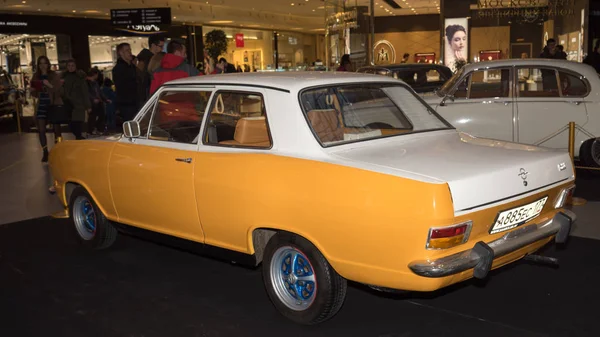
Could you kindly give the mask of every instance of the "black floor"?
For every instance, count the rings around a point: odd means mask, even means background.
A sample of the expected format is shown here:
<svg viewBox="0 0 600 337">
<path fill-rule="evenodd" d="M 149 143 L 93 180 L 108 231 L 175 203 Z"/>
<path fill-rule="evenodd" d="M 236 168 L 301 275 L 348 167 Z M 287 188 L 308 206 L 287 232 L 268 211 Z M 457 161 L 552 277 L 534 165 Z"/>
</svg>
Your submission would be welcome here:
<svg viewBox="0 0 600 337">
<path fill-rule="evenodd" d="M 322 325 L 311 327 L 296 326 L 280 317 L 267 298 L 259 272 L 208 259 L 134 238 L 121 235 L 113 248 L 105 251 L 88 251 L 78 246 L 71 233 L 68 220 L 44 218 L 0 226 L 0 336 L 104 336 L 169 336 L 408 336 L 599 336 L 598 303 L 600 299 L 600 241 L 572 238 L 565 249 L 548 248 L 546 254 L 561 258 L 561 267 L 557 269 L 520 262 L 492 273 L 488 282 L 471 282 L 426 296 L 383 296 L 356 285 L 351 285 L 344 307 L 334 319 Z"/>
</svg>

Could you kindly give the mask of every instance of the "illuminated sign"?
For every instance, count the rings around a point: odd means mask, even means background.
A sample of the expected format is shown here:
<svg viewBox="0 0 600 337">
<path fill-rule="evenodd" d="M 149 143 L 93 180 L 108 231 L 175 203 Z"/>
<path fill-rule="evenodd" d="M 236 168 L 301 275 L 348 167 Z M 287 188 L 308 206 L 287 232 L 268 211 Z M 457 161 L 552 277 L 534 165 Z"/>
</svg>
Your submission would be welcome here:
<svg viewBox="0 0 600 337">
<path fill-rule="evenodd" d="M 165 8 L 153 8 L 131 9 L 111 9 L 111 20 L 112 24 L 117 26 L 142 25 L 171 25 L 171 9 L 167 7 Z"/>
<path fill-rule="evenodd" d="M 531 22 L 548 17 L 565 16 L 574 15 L 574 0 L 478 0 L 477 4 L 471 5 L 471 10 L 477 10 L 477 15 L 479 18 L 494 17 L 521 17 L 527 22 Z"/>
<path fill-rule="evenodd" d="M 394 47 L 389 41 L 385 40 L 380 40 L 375 43 L 373 50 L 374 60 L 376 65 L 385 64 L 392 64 L 396 62 L 396 52 Z"/>
<path fill-rule="evenodd" d="M 7 21 L 6 21 L 0 21 L 0 26 L 7 26 L 20 27 L 24 27 L 28 26 L 28 23 L 26 22 Z"/>
</svg>

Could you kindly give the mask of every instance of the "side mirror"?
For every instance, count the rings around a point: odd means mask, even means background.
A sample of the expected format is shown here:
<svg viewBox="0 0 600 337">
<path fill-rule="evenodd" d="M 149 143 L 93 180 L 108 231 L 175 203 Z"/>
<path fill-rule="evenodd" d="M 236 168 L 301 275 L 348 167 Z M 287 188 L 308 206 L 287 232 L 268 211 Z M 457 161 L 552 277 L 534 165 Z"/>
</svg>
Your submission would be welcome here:
<svg viewBox="0 0 600 337">
<path fill-rule="evenodd" d="M 455 99 L 454 95 L 445 95 L 440 104 L 440 106 L 446 106 L 446 100 L 450 99 L 453 103 L 455 100 Z"/>
<path fill-rule="evenodd" d="M 123 128 L 124 136 L 127 138 L 136 138 L 140 137 L 141 132 L 139 123 L 136 121 L 128 121 L 123 124 Z"/>
</svg>

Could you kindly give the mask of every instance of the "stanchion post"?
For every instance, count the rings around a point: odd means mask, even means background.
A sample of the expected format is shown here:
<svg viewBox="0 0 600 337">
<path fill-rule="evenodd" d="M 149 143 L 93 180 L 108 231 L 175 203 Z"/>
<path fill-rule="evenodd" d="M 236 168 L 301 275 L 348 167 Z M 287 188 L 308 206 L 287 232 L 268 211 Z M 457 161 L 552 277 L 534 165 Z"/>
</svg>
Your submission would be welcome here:
<svg viewBox="0 0 600 337">
<path fill-rule="evenodd" d="M 21 135 L 22 131 L 21 126 L 22 105 L 20 99 L 17 99 L 16 102 L 15 111 L 17 115 L 16 117 L 17 123 L 18 134 Z"/>
<path fill-rule="evenodd" d="M 569 145 L 568 143 L 569 154 L 572 162 L 572 166 L 574 171 L 574 175 L 576 175 L 576 172 L 574 158 L 575 135 L 576 126 L 575 122 L 569 122 Z M 577 206 L 583 205 L 587 202 L 585 199 L 571 196 L 566 203 L 570 205 Z"/>
</svg>

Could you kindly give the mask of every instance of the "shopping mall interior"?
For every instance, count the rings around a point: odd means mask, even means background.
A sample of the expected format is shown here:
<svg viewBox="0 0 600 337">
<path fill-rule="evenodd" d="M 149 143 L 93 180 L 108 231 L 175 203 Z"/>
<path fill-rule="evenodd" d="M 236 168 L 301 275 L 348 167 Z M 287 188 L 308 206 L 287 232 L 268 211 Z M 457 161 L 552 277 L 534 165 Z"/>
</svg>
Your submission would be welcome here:
<svg viewBox="0 0 600 337">
<path fill-rule="evenodd" d="M 598 336 L 597 318 L 600 236 L 600 86 L 600 0 L 3 0 L 0 4 L 0 222 L 0 336 L 347 336 Z M 120 48 L 126 44 L 131 48 L 132 60 Z"/>
</svg>

